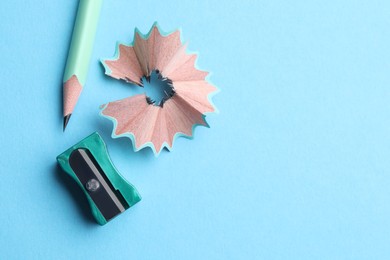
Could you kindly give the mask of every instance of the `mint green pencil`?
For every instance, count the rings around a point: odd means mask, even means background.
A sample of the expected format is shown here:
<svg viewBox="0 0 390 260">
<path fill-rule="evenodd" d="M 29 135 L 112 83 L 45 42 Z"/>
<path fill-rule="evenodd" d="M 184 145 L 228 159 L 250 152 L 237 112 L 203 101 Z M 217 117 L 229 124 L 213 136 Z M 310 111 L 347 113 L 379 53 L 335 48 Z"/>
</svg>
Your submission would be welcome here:
<svg viewBox="0 0 390 260">
<path fill-rule="evenodd" d="M 76 19 L 72 36 L 72 39 L 70 47 L 65 71 L 63 81 L 63 110 L 64 122 L 63 129 L 65 129 L 73 112 L 83 87 L 85 85 L 96 32 L 102 4 L 103 0 L 80 0 Z"/>
</svg>

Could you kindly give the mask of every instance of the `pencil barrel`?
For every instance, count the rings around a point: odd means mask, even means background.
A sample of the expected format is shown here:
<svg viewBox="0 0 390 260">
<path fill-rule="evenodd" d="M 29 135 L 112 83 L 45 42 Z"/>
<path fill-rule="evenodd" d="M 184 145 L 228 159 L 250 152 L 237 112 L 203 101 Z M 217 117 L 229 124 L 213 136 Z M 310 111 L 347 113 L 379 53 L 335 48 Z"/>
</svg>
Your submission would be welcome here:
<svg viewBox="0 0 390 260">
<path fill-rule="evenodd" d="M 80 0 L 77 14 L 72 36 L 64 77 L 63 82 L 68 81 L 73 75 L 76 76 L 81 85 L 84 86 L 86 79 L 89 66 L 95 38 L 98 23 L 103 0 Z"/>
</svg>

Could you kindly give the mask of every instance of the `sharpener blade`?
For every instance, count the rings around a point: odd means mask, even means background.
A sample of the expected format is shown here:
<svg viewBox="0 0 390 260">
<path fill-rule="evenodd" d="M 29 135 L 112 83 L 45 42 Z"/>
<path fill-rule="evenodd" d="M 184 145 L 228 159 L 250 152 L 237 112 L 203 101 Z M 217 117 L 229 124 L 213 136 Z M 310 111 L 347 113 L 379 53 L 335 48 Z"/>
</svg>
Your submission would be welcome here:
<svg viewBox="0 0 390 260">
<path fill-rule="evenodd" d="M 108 221 L 124 211 L 129 207 L 118 190 L 115 190 L 111 183 L 93 156 L 88 149 L 82 149 L 80 148 L 73 151 L 69 159 L 69 163 L 72 169 L 83 186 L 106 220 Z"/>
</svg>

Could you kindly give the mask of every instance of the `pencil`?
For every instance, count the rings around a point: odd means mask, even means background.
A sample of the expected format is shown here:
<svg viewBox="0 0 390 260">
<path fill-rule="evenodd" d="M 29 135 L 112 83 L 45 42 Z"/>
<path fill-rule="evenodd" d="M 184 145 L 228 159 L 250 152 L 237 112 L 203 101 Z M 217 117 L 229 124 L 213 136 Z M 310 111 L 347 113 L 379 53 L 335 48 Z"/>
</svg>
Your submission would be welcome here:
<svg viewBox="0 0 390 260">
<path fill-rule="evenodd" d="M 90 61 L 101 8 L 103 0 L 80 0 L 78 10 L 74 27 L 67 61 L 63 81 L 63 118 L 64 116 L 63 130 L 65 130 L 71 116 L 78 100 L 86 80 Z"/>
</svg>

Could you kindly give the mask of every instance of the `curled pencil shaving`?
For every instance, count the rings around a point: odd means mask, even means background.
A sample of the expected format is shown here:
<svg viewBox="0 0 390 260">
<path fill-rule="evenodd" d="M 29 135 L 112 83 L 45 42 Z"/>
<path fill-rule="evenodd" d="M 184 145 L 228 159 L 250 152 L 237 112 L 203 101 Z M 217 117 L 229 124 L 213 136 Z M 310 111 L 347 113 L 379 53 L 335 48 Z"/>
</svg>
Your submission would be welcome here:
<svg viewBox="0 0 390 260">
<path fill-rule="evenodd" d="M 135 150 L 137 151 L 147 146 L 151 147 L 156 154 L 160 153 L 164 146 L 171 150 L 175 138 L 180 135 L 192 137 L 194 126 L 199 125 L 208 126 L 205 120 L 205 113 L 215 112 L 215 108 L 209 98 L 210 94 L 218 89 L 206 80 L 207 72 L 196 69 L 197 54 L 186 54 L 186 45 L 181 43 L 179 30 L 163 36 L 156 23 L 147 35 L 143 35 L 136 29 L 134 43 L 129 46 L 122 44 L 118 44 L 115 59 L 102 61 L 108 75 L 116 79 L 120 79 L 140 86 L 144 86 L 144 80 L 149 83 L 153 72 L 157 74 L 159 80 L 163 81 L 171 87 L 171 91 L 164 91 L 165 96 L 159 103 L 144 94 L 137 95 L 103 105 L 101 114 L 114 122 L 113 138 L 126 136 L 132 139 Z"/>
</svg>

